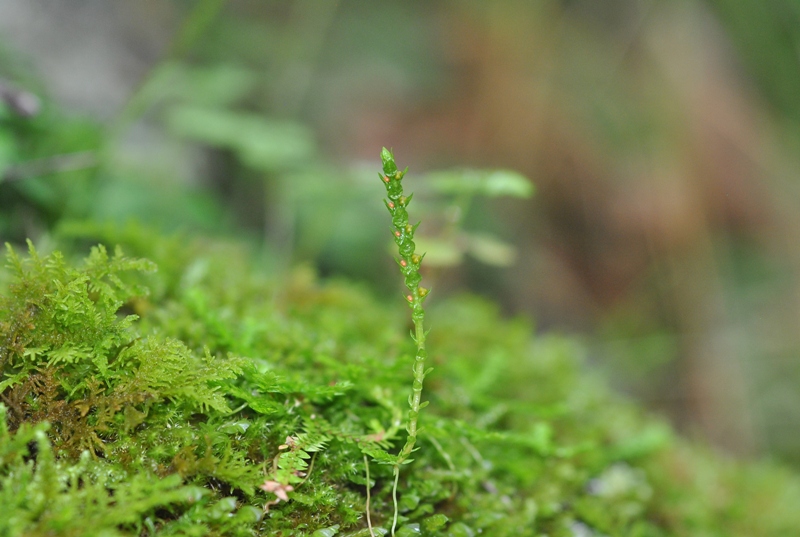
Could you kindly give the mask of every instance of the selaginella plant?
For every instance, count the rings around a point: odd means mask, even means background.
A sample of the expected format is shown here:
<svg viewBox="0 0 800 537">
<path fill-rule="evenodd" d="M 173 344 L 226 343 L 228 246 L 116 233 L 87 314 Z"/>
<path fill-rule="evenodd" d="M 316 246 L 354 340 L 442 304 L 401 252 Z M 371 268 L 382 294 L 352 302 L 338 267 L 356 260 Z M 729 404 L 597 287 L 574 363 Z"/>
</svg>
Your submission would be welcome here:
<svg viewBox="0 0 800 537">
<path fill-rule="evenodd" d="M 420 285 L 421 280 L 420 267 L 424 255 L 417 254 L 415 250 L 414 234 L 419 224 L 414 225 L 410 224 L 407 209 L 413 195 L 405 196 L 402 185 L 402 179 L 408 169 L 402 171 L 397 168 L 392 152 L 383 147 L 381 154 L 383 173 L 379 175 L 386 188 L 388 200 L 384 201 L 392 219 L 392 232 L 400 257 L 396 259 L 404 278 L 404 283 L 408 291 L 405 297 L 412 311 L 414 330 L 412 337 L 416 345 L 416 351 L 412 370 L 413 374 L 412 389 L 408 400 L 409 406 L 406 429 L 407 439 L 394 464 L 395 483 L 393 491 L 396 506 L 396 491 L 400 465 L 405 464 L 414 450 L 419 432 L 418 426 L 419 412 L 429 403 L 421 401 L 424 379 L 430 370 L 425 367 L 427 352 L 425 348 L 426 333 L 424 327 L 424 314 L 423 303 L 429 291 Z M 396 507 L 391 530 L 394 536 L 397 517 Z"/>
</svg>

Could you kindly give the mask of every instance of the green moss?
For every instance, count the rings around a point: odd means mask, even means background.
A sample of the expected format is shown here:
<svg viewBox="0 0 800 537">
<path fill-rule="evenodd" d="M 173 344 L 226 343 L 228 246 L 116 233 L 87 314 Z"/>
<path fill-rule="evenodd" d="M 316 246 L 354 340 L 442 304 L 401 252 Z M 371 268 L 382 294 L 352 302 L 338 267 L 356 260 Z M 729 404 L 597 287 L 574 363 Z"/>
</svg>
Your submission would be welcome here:
<svg viewBox="0 0 800 537">
<path fill-rule="evenodd" d="M 402 304 L 382 305 L 352 283 L 318 281 L 308 269 L 298 269 L 285 281 L 270 284 L 252 265 L 243 251 L 223 244 L 192 245 L 151 235 L 148 242 L 125 239 L 138 234 L 128 230 L 113 238 L 130 250 L 153 258 L 154 263 L 95 248 L 83 263 L 70 263 L 60 254 L 21 256 L 11 251 L 0 302 L 0 535 L 263 535 L 366 536 L 366 486 L 371 488 L 371 516 L 375 535 L 385 534 L 391 524 L 392 466 L 372 463 L 367 484 L 363 453 L 398 452 L 405 440 L 401 434 L 408 390 L 408 366 L 416 352 Z M 583 368 L 579 346 L 569 339 L 551 336 L 533 338 L 527 322 L 502 320 L 493 306 L 471 296 L 430 304 L 429 359 L 437 369 L 425 382 L 431 404 L 419 417 L 418 451 L 399 477 L 399 535 L 449 536 L 490 535 L 752 536 L 788 535 L 800 528 L 800 479 L 766 464 L 737 465 L 677 439 L 667 426 L 613 395 Z"/>
</svg>

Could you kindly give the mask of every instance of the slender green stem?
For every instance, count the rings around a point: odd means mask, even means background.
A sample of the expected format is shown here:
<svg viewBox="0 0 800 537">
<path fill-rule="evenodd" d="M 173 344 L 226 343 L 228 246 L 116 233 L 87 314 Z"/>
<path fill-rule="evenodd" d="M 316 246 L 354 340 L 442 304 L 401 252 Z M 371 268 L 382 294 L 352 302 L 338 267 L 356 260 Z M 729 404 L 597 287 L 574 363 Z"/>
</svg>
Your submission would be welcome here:
<svg viewBox="0 0 800 537">
<path fill-rule="evenodd" d="M 392 526 L 391 531 L 392 537 L 396 536 L 395 535 L 395 531 L 397 523 L 398 514 L 397 490 L 399 478 L 399 466 L 394 467 L 394 480 L 392 492 L 392 496 L 394 509 Z"/>
<path fill-rule="evenodd" d="M 414 448 L 417 436 L 418 427 L 418 418 L 419 412 L 423 405 L 421 398 L 424 378 L 427 372 L 425 370 L 425 359 L 426 355 L 425 346 L 425 333 L 423 323 L 423 316 L 414 319 L 414 338 L 417 344 L 417 351 L 413 368 L 414 378 L 411 396 L 409 400 L 410 409 L 409 414 L 408 428 L 407 429 L 408 435 L 406 443 L 400 453 L 400 457 L 403 461 L 410 455 Z"/>
<path fill-rule="evenodd" d="M 364 455 L 364 459 L 366 476 L 366 518 L 370 535 L 371 537 L 375 537 L 371 521 L 370 508 L 371 493 L 370 492 L 371 485 L 369 469 L 369 464 L 368 459 L 366 455 Z"/>
<path fill-rule="evenodd" d="M 403 275 L 408 292 L 405 297 L 412 311 L 412 317 L 414 324 L 414 332 L 413 337 L 417 347 L 413 369 L 412 391 L 409 397 L 409 406 L 406 442 L 399 454 L 399 464 L 405 462 L 414 450 L 418 432 L 418 421 L 419 413 L 428 403 L 421 400 L 424 379 L 429 371 L 424 368 L 427 355 L 425 347 L 426 333 L 424 329 L 424 314 L 423 303 L 429 291 L 421 285 L 420 265 L 424 255 L 418 255 L 415 251 L 414 234 L 418 225 L 410 225 L 406 208 L 412 199 L 412 194 L 406 197 L 403 192 L 402 179 L 406 172 L 398 170 L 391 152 L 384 147 L 381 153 L 383 172 L 380 176 L 387 190 L 388 199 L 385 203 L 392 217 L 393 233 L 400 256 L 397 261 Z"/>
<path fill-rule="evenodd" d="M 422 392 L 424 379 L 429 371 L 424 368 L 427 355 L 425 347 L 426 333 L 424 327 L 424 314 L 423 303 L 429 291 L 421 285 L 420 265 L 424 256 L 415 253 L 414 234 L 418 225 L 410 225 L 406 208 L 412 199 L 412 194 L 406 197 L 403 192 L 402 179 L 407 170 L 398 170 L 391 152 L 383 147 L 381 154 L 384 174 L 378 174 L 386 188 L 388 200 L 384 200 L 392 218 L 392 231 L 400 256 L 396 260 L 404 277 L 404 282 L 408 290 L 405 297 L 411 309 L 414 328 L 413 338 L 417 346 L 413 368 L 412 392 L 409 396 L 409 405 L 406 442 L 398 455 L 394 471 L 394 481 L 392 493 L 394 512 L 391 534 L 394 537 L 398 515 L 397 492 L 400 465 L 406 462 L 414 450 L 419 430 L 418 419 L 420 410 L 426 406 L 428 402 L 422 402 Z"/>
</svg>

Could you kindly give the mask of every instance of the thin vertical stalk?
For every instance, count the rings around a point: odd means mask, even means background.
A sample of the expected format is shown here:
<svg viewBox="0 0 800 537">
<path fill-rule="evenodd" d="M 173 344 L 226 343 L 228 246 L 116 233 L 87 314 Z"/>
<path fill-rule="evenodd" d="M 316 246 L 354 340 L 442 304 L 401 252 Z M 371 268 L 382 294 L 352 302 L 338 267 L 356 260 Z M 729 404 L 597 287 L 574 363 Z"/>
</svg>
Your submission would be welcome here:
<svg viewBox="0 0 800 537">
<path fill-rule="evenodd" d="M 400 465 L 406 461 L 414 450 L 418 433 L 418 419 L 420 410 L 426 406 L 428 402 L 421 402 L 424 378 L 431 371 L 424 368 L 427 355 L 425 347 L 426 333 L 424 329 L 424 314 L 423 303 L 429 291 L 421 285 L 420 265 L 424 255 L 418 255 L 415 251 L 414 234 L 418 225 L 410 225 L 407 208 L 412 198 L 412 194 L 406 197 L 403 192 L 402 179 L 407 170 L 399 171 L 396 165 L 393 154 L 384 147 L 381 153 L 383 172 L 380 176 L 387 190 L 386 206 L 392 216 L 393 234 L 400 256 L 396 260 L 404 277 L 404 282 L 408 290 L 405 297 L 412 311 L 412 317 L 414 324 L 414 332 L 412 336 L 416 344 L 415 360 L 412 368 L 413 374 L 412 390 L 409 396 L 409 405 L 406 442 L 398 456 Z"/>
<path fill-rule="evenodd" d="M 399 466 L 394 467 L 394 479 L 392 491 L 392 497 L 394 509 L 393 510 L 393 519 L 391 529 L 391 533 L 392 537 L 394 537 L 398 518 L 397 488 L 399 479 Z"/>
<path fill-rule="evenodd" d="M 371 521 L 370 506 L 371 494 L 370 492 L 371 484 L 369 468 L 369 463 L 368 459 L 366 455 L 364 455 L 364 459 L 366 476 L 366 518 L 369 531 L 371 537 L 375 537 Z"/>
<path fill-rule="evenodd" d="M 393 471 L 394 479 L 392 490 L 392 498 L 394 509 L 391 532 L 394 537 L 398 516 L 397 488 L 399 480 L 400 465 L 409 462 L 409 457 L 414 450 L 419 431 L 418 424 L 419 413 L 428 403 L 421 401 L 424 379 L 431 369 L 425 370 L 427 354 L 425 347 L 426 333 L 424 327 L 424 314 L 423 303 L 430 290 L 419 285 L 421 281 L 420 266 L 424 255 L 418 255 L 415 251 L 414 234 L 419 224 L 410 225 L 406 208 L 412 199 L 412 195 L 404 196 L 402 179 L 407 170 L 398 170 L 391 152 L 383 147 L 381 154 L 384 174 L 378 174 L 386 188 L 388 200 L 384 200 L 392 218 L 392 231 L 400 256 L 396 259 L 404 278 L 404 282 L 408 290 L 405 298 L 412 310 L 414 329 L 412 336 L 416 344 L 415 360 L 412 368 L 413 374 L 412 389 L 408 399 L 409 405 L 406 442 L 397 456 Z"/>
</svg>

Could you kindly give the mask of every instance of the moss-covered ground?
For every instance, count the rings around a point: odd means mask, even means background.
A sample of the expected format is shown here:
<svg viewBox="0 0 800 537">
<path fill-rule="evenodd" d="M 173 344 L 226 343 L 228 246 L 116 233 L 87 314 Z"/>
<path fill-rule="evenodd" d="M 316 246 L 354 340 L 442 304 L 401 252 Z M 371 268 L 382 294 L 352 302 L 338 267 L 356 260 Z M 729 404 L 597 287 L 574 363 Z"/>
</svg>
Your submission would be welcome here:
<svg viewBox="0 0 800 537">
<path fill-rule="evenodd" d="M 92 233 L 110 246 L 89 250 L 79 241 L 63 241 L 64 254 L 10 251 L 0 291 L 0 536 L 80 536 L 227 535 L 368 536 L 366 492 L 374 535 L 387 535 L 392 520 L 392 468 L 379 460 L 384 449 L 395 454 L 402 446 L 414 348 L 403 298 L 385 303 L 354 283 L 319 280 L 310 269 L 297 269 L 280 282 L 266 279 L 243 248 L 224 243 L 167 238 L 132 228 Z M 768 463 L 737 463 L 678 438 L 666 424 L 612 393 L 584 367 L 579 344 L 565 337 L 534 335 L 527 320 L 503 320 L 493 305 L 468 295 L 430 303 L 428 350 L 434 370 L 426 380 L 428 407 L 420 416 L 418 448 L 400 472 L 398 536 L 721 536 L 786 536 L 800 533 L 800 478 Z"/>
</svg>

